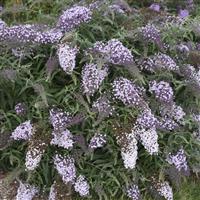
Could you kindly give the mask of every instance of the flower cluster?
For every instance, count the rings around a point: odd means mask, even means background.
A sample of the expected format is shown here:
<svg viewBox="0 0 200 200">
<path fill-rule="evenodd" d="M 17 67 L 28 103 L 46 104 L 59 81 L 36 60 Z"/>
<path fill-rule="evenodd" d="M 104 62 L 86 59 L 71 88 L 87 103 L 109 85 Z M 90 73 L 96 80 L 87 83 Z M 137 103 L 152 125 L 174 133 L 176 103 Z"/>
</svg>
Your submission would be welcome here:
<svg viewBox="0 0 200 200">
<path fill-rule="evenodd" d="M 176 106 L 178 105 L 174 104 L 171 106 L 163 106 L 160 108 L 160 112 L 161 116 L 163 116 L 165 118 L 170 118 L 176 121 L 177 122 L 182 124 L 184 117 L 187 114 L 182 110 L 184 109 L 180 106 Z"/>
<path fill-rule="evenodd" d="M 106 143 L 106 135 L 99 133 L 96 134 L 90 139 L 89 146 L 91 149 L 94 149 L 103 147 Z"/>
<path fill-rule="evenodd" d="M 170 154 L 166 157 L 168 158 L 166 159 L 169 164 L 173 164 L 176 168 L 178 171 L 182 171 L 182 172 L 186 173 L 190 170 L 189 169 L 187 162 L 187 159 L 184 151 L 182 148 L 178 150 L 175 154 L 169 153 Z"/>
<path fill-rule="evenodd" d="M 147 109 L 145 110 L 137 117 L 136 124 L 141 127 L 148 129 L 151 128 L 155 128 L 157 125 L 157 119 L 152 113 L 150 109 Z"/>
<path fill-rule="evenodd" d="M 138 154 L 137 140 L 134 132 L 133 131 L 130 133 L 125 133 L 127 132 L 121 133 L 116 137 L 117 141 L 121 149 L 121 154 L 124 164 L 124 166 L 125 168 L 134 169 L 135 167 Z"/>
<path fill-rule="evenodd" d="M 153 42 L 159 45 L 161 44 L 161 41 L 160 30 L 156 28 L 153 24 L 147 24 L 146 26 L 138 28 L 138 33 L 142 40 L 146 42 Z"/>
<path fill-rule="evenodd" d="M 67 44 L 61 44 L 58 49 L 58 54 L 59 62 L 61 67 L 67 74 L 71 74 L 73 70 L 75 67 L 76 62 L 75 62 L 77 51 L 78 53 L 78 49 L 77 48 L 73 48 L 71 47 Z"/>
<path fill-rule="evenodd" d="M 73 147 L 73 142 L 74 144 L 73 137 L 73 136 L 70 131 L 66 129 L 65 131 L 60 131 L 62 132 L 57 131 L 53 131 L 52 133 L 53 137 L 51 141 L 51 144 L 56 145 L 60 147 L 62 147 L 66 149 L 69 149 Z"/>
<path fill-rule="evenodd" d="M 4 21 L 0 19 L 0 30 L 6 27 L 7 26 L 5 22 Z"/>
<path fill-rule="evenodd" d="M 38 188 L 37 188 L 34 186 L 28 185 L 30 184 L 20 182 L 20 185 L 17 191 L 17 193 L 16 200 L 32 200 L 35 195 L 39 192 Z"/>
<path fill-rule="evenodd" d="M 28 145 L 28 150 L 26 154 L 25 163 L 26 169 L 31 171 L 35 169 L 39 164 L 44 153 L 47 145 L 45 142 L 38 140 L 31 140 L 29 146 Z"/>
<path fill-rule="evenodd" d="M 165 116 L 163 117 L 158 121 L 158 125 L 157 127 L 162 130 L 171 131 L 177 129 L 179 127 L 178 123 L 177 123 L 172 119 L 169 117 Z"/>
<path fill-rule="evenodd" d="M 73 6 L 75 7 L 70 8 L 63 12 L 63 13 L 59 18 L 57 24 L 57 28 L 61 29 L 64 32 L 68 32 L 75 28 L 80 24 L 84 22 L 88 22 L 91 18 L 92 14 L 91 10 L 83 6 Z"/>
<path fill-rule="evenodd" d="M 79 175 L 76 180 L 74 186 L 75 191 L 79 193 L 81 197 L 82 195 L 83 197 L 89 195 L 89 189 L 90 187 L 85 177 L 86 176 L 80 175 Z"/>
<path fill-rule="evenodd" d="M 6 27 L 0 30 L 0 41 L 9 41 L 23 43 L 38 43 L 45 44 L 52 43 L 56 43 L 61 39 L 63 35 L 60 30 L 56 29 L 53 29 L 41 30 L 41 28 L 35 25 L 27 24 L 23 25 L 17 25 L 9 27 Z"/>
<path fill-rule="evenodd" d="M 65 130 L 68 124 L 71 120 L 72 118 L 70 114 L 66 112 L 61 109 L 55 107 L 50 110 L 50 122 L 52 125 L 55 131 Z"/>
<path fill-rule="evenodd" d="M 119 40 L 115 39 L 111 39 L 106 43 L 100 42 L 96 42 L 93 46 L 93 47 L 89 49 L 92 53 L 97 53 L 101 55 L 107 62 L 118 65 L 128 65 L 133 63 L 133 56 L 130 50 L 123 45 Z"/>
<path fill-rule="evenodd" d="M 171 187 L 167 181 L 163 181 L 165 182 L 159 182 L 155 184 L 157 185 L 154 185 L 155 188 L 160 196 L 164 197 L 166 200 L 173 200 L 173 192 Z"/>
<path fill-rule="evenodd" d="M 63 182 L 67 184 L 68 182 L 72 182 L 73 183 L 75 179 L 76 175 L 76 170 L 74 162 L 74 159 L 68 156 L 64 156 L 66 157 L 56 154 L 54 158 L 54 163 L 55 167 L 57 170 L 59 174 L 62 178 Z"/>
<path fill-rule="evenodd" d="M 98 112 L 98 113 L 103 115 L 106 116 L 111 116 L 113 113 L 115 109 L 113 105 L 112 107 L 110 100 L 104 95 L 102 96 L 101 96 L 94 102 L 92 106 L 93 110 Z"/>
<path fill-rule="evenodd" d="M 160 10 L 160 5 L 158 3 L 154 3 L 152 4 L 151 4 L 149 8 L 154 11 L 157 12 L 161 11 Z"/>
<path fill-rule="evenodd" d="M 162 103 L 170 103 L 172 102 L 174 97 L 173 96 L 174 92 L 173 94 L 173 90 L 170 85 L 170 84 L 164 81 L 157 82 L 155 81 L 151 81 L 149 84 L 149 91 L 155 95 L 156 99 Z"/>
<path fill-rule="evenodd" d="M 97 64 L 86 64 L 83 69 L 82 72 L 82 85 L 84 92 L 85 93 L 89 95 L 93 95 L 99 88 L 101 84 L 107 75 L 108 73 L 108 68 L 106 67 L 102 67 L 101 70 Z"/>
<path fill-rule="evenodd" d="M 27 107 L 26 107 L 25 103 L 21 103 L 21 102 L 17 104 L 16 104 L 14 109 L 15 109 L 16 114 L 20 116 L 21 116 L 25 115 L 27 111 Z"/>
<path fill-rule="evenodd" d="M 142 98 L 141 96 L 141 92 L 135 84 L 129 80 L 125 78 L 121 77 L 120 77 L 116 79 L 115 79 L 112 85 L 113 90 L 113 94 L 115 98 L 121 101 L 126 105 L 144 107 L 146 104 Z"/>
<path fill-rule="evenodd" d="M 34 133 L 34 129 L 29 119 L 28 121 L 26 121 L 23 123 L 22 123 L 18 126 L 16 128 L 12 133 L 11 138 L 13 138 L 15 140 L 29 140 L 30 138 Z"/>
<path fill-rule="evenodd" d="M 141 196 L 138 186 L 134 184 L 133 184 L 130 186 L 129 187 L 127 190 L 127 196 L 132 200 L 140 200 L 141 198 Z"/>
<path fill-rule="evenodd" d="M 177 72 L 179 71 L 179 66 L 177 66 L 176 62 L 169 56 L 167 54 L 159 53 L 158 54 L 148 57 L 145 58 L 139 61 L 138 64 L 142 71 L 143 70 L 148 71 L 152 73 L 157 72 L 155 71 L 160 71 L 165 70 Z"/>
<path fill-rule="evenodd" d="M 144 147 L 150 155 L 157 154 L 159 149 L 158 139 L 158 135 L 156 129 L 157 128 L 148 128 L 150 129 L 138 128 L 136 125 L 134 132 L 135 130 L 135 132 L 140 139 L 141 142 Z"/>
</svg>

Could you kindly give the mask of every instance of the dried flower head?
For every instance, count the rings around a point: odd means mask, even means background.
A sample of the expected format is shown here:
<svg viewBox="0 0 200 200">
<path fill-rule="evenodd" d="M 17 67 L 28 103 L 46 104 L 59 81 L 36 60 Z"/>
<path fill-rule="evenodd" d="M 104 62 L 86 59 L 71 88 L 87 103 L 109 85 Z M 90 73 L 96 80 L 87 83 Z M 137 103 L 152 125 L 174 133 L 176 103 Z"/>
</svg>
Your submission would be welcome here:
<svg viewBox="0 0 200 200">
<path fill-rule="evenodd" d="M 51 144 L 56 145 L 60 147 L 62 147 L 66 149 L 69 149 L 73 147 L 73 142 L 74 144 L 73 137 L 73 136 L 70 131 L 66 129 L 66 130 L 61 132 L 57 131 L 53 131 L 52 133 L 53 137 L 51 141 Z"/>
<path fill-rule="evenodd" d="M 141 196 L 140 191 L 138 186 L 134 184 L 133 184 L 129 186 L 127 190 L 127 196 L 132 200 L 141 200 Z"/>
<path fill-rule="evenodd" d="M 82 72 L 82 85 L 84 93 L 88 94 L 89 95 L 93 95 L 99 88 L 101 84 L 105 78 L 108 74 L 108 68 L 106 67 L 98 68 L 100 67 L 96 64 L 86 64 L 83 69 Z"/>
<path fill-rule="evenodd" d="M 112 86 L 113 88 L 113 94 L 115 98 L 121 101 L 126 105 L 133 106 L 144 107 L 146 104 L 142 98 L 141 96 L 141 92 L 138 87 L 134 83 L 127 79 L 122 77 L 118 77 L 120 78 L 115 79 Z"/>
<path fill-rule="evenodd" d="M 30 138 L 34 133 L 34 129 L 29 119 L 28 121 L 26 121 L 23 123 L 22 123 L 18 126 L 17 127 L 12 133 L 11 138 L 13 138 L 15 140 L 21 140 L 21 139 L 25 140 L 29 140 Z"/>
<path fill-rule="evenodd" d="M 74 186 L 75 191 L 79 193 L 79 195 L 84 197 L 85 196 L 89 195 L 89 191 L 90 187 L 85 177 L 86 176 L 80 175 L 79 175 L 76 180 Z"/>
<path fill-rule="evenodd" d="M 72 182 L 73 183 L 76 177 L 76 170 L 74 162 L 74 159 L 69 156 L 63 156 L 56 154 L 54 158 L 54 163 L 55 167 L 57 170 L 59 174 L 62 178 L 63 182 L 67 184 L 68 182 Z"/>
<path fill-rule="evenodd" d="M 61 67 L 67 74 L 71 74 L 73 70 L 74 69 L 76 64 L 75 60 L 76 58 L 76 54 L 78 53 L 78 49 L 76 47 L 74 48 L 71 47 L 67 44 L 61 44 L 59 47 L 58 51 L 58 55 L 59 61 Z"/>
<path fill-rule="evenodd" d="M 84 22 L 88 22 L 91 18 L 92 14 L 91 10 L 83 6 L 75 6 L 71 8 L 70 8 L 63 12 L 63 13 L 59 18 L 58 22 L 57 23 L 57 28 L 58 28 L 65 32 L 68 32 L 77 27 L 82 23 Z"/>
<path fill-rule="evenodd" d="M 137 141 L 135 133 L 132 131 L 133 132 L 129 133 L 124 132 L 119 134 L 116 138 L 119 145 L 121 149 L 121 154 L 124 164 L 124 166 L 125 168 L 134 169 L 136 165 L 137 155 L 138 157 L 138 152 Z"/>
<path fill-rule="evenodd" d="M 38 188 L 27 183 L 24 183 L 20 182 L 20 185 L 17 191 L 17 193 L 16 200 L 32 200 L 35 195 L 39 192 Z"/>
<path fill-rule="evenodd" d="M 91 149 L 94 149 L 103 147 L 106 143 L 106 135 L 99 133 L 96 134 L 90 139 L 89 146 Z"/>
<path fill-rule="evenodd" d="M 173 95 L 174 93 L 173 94 L 173 90 L 170 85 L 170 84 L 164 81 L 157 82 L 155 81 L 151 81 L 149 84 L 149 91 L 155 95 L 156 99 L 158 99 L 160 102 L 165 103 L 170 103 L 172 102 L 174 97 Z"/>
</svg>

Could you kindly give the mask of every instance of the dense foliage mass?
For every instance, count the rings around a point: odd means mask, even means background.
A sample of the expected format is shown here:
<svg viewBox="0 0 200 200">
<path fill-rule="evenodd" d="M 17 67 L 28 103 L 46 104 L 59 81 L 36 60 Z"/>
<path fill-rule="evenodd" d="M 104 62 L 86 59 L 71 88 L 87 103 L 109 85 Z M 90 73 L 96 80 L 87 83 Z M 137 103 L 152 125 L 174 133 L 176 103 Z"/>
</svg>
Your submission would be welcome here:
<svg viewBox="0 0 200 200">
<path fill-rule="evenodd" d="M 198 175 L 200 170 L 200 42 L 199 3 L 192 0 L 170 1 L 144 1 L 103 0 L 99 1 L 16 1 L 15 7 L 3 2 L 0 13 L 0 128 L 0 199 L 13 200 L 30 200 L 34 199 L 65 200 L 74 198 L 107 199 L 125 199 L 140 200 L 151 195 L 153 199 L 161 199 L 172 200 L 174 191 L 178 189 L 184 177 L 192 178 Z"/>
</svg>

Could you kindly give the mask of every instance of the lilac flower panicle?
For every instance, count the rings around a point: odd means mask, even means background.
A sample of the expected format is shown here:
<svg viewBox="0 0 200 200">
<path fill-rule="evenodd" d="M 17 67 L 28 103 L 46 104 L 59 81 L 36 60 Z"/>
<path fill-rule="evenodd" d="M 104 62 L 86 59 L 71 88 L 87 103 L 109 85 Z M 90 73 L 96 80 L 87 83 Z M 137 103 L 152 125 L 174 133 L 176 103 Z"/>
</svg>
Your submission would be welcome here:
<svg viewBox="0 0 200 200">
<path fill-rule="evenodd" d="M 71 47 L 67 44 L 61 44 L 59 47 L 58 51 L 58 55 L 59 61 L 61 67 L 67 74 L 71 74 L 73 70 L 74 69 L 76 64 L 75 60 L 76 58 L 76 54 L 78 53 L 78 49 L 76 47 L 74 48 Z"/>
<path fill-rule="evenodd" d="M 121 101 L 126 105 L 135 106 L 143 106 L 145 103 L 141 96 L 140 97 L 141 92 L 139 91 L 137 86 L 134 83 L 127 79 L 122 77 L 118 77 L 120 78 L 115 79 L 112 86 L 113 90 L 113 94 L 115 98 Z"/>
<path fill-rule="evenodd" d="M 68 156 L 63 157 L 63 156 L 56 154 L 54 158 L 54 163 L 55 167 L 57 170 L 59 174 L 62 178 L 63 182 L 67 184 L 68 182 L 72 182 L 73 183 L 75 179 L 76 175 L 76 170 L 74 162 L 74 159 Z"/>
<path fill-rule="evenodd" d="M 34 129 L 29 119 L 28 121 L 24 121 L 26 122 L 20 124 L 12 133 L 11 138 L 13 138 L 15 140 L 29 140 L 30 138 L 34 133 Z"/>
<path fill-rule="evenodd" d="M 106 143 L 106 135 L 99 133 L 96 134 L 90 139 L 89 146 L 91 149 L 94 149 L 103 147 Z"/>
<path fill-rule="evenodd" d="M 58 28 L 65 32 L 68 32 L 75 28 L 79 25 L 84 22 L 88 22 L 91 18 L 92 14 L 91 10 L 83 6 L 75 6 L 71 8 L 70 8 L 63 12 L 63 13 L 59 18 L 58 22 L 57 23 L 57 28 Z"/>
<path fill-rule="evenodd" d="M 179 12 L 179 17 L 184 19 L 185 18 L 189 16 L 189 11 L 186 9 L 180 9 Z"/>
<path fill-rule="evenodd" d="M 55 107 L 50 110 L 50 122 L 52 125 L 54 129 L 54 130 L 59 131 L 65 130 L 68 124 L 69 123 L 70 123 L 72 118 L 70 114 L 66 112 L 61 109 Z"/>
<path fill-rule="evenodd" d="M 146 110 L 145 110 L 137 117 L 136 124 L 140 126 L 141 127 L 148 128 L 146 129 L 151 128 L 155 128 L 157 124 L 157 118 L 150 112 L 152 111 L 148 109 Z"/>
<path fill-rule="evenodd" d="M 163 181 L 165 182 L 158 182 L 155 187 L 160 196 L 164 197 L 166 200 L 173 200 L 173 192 L 171 187 L 167 181 Z"/>
<path fill-rule="evenodd" d="M 119 40 L 115 39 L 112 39 L 107 42 L 108 43 L 99 42 L 99 41 L 94 44 L 92 48 L 89 49 L 91 52 L 100 54 L 107 62 L 118 65 L 128 65 L 133 63 L 134 61 L 133 56 L 130 50 L 123 45 Z"/>
<path fill-rule="evenodd" d="M 151 128 L 147 129 L 135 126 L 133 130 L 135 133 L 139 138 L 142 144 L 147 151 L 150 155 L 157 154 L 159 149 L 158 139 L 158 135 L 156 131 L 156 128 Z"/>
<path fill-rule="evenodd" d="M 158 125 L 157 128 L 162 130 L 171 131 L 175 130 L 175 129 L 179 128 L 179 126 L 177 122 L 176 122 L 172 119 L 169 117 L 165 116 L 163 117 L 158 121 Z"/>
<path fill-rule="evenodd" d="M 167 160 L 168 163 L 174 165 L 178 171 L 182 171 L 182 172 L 186 173 L 190 170 L 189 169 L 187 162 L 187 159 L 184 151 L 182 148 L 178 150 L 175 154 L 169 153 L 169 155 L 168 155 L 166 160 Z"/>
<path fill-rule="evenodd" d="M 79 195 L 84 197 L 85 196 L 89 195 L 89 191 L 90 187 L 85 177 L 86 176 L 80 175 L 79 175 L 76 180 L 74 186 L 75 191 L 79 193 Z"/>
<path fill-rule="evenodd" d="M 159 12 L 160 10 L 160 5 L 156 3 L 152 3 L 154 4 L 151 4 L 149 8 L 154 11 Z"/>
<path fill-rule="evenodd" d="M 107 67 L 103 67 L 100 69 L 99 69 L 97 64 L 86 64 L 83 69 L 82 72 L 82 85 L 84 93 L 85 93 L 92 96 L 99 88 L 101 84 L 105 78 L 108 74 L 108 69 Z"/>
<path fill-rule="evenodd" d="M 104 115 L 109 116 L 113 115 L 113 114 L 115 110 L 114 106 L 112 106 L 110 100 L 105 96 L 101 96 L 93 103 L 92 108 L 99 113 Z"/>
<path fill-rule="evenodd" d="M 162 69 L 160 70 L 165 69 L 171 71 L 179 71 L 179 68 L 176 63 L 171 57 L 166 54 L 160 53 L 156 54 L 155 57 L 154 55 L 152 59 L 154 60 L 155 65 L 157 69 Z"/>
<path fill-rule="evenodd" d="M 163 116 L 165 119 L 170 118 L 172 119 L 175 120 L 175 122 L 182 124 L 183 124 L 183 120 L 186 114 L 183 110 L 184 109 L 180 106 L 176 106 L 178 105 L 174 104 L 171 106 L 167 107 L 165 106 L 161 107 L 160 112 L 162 117 Z"/>
<path fill-rule="evenodd" d="M 161 41 L 160 30 L 156 28 L 153 24 L 147 24 L 146 26 L 138 28 L 138 32 L 141 37 L 142 40 L 148 42 L 155 42 L 157 44 L 161 44 Z"/>
<path fill-rule="evenodd" d="M 170 85 L 170 84 L 164 81 L 157 82 L 155 81 L 151 81 L 149 85 L 149 91 L 155 95 L 156 99 L 158 99 L 160 102 L 165 103 L 170 103 L 172 102 L 174 97 L 173 96 L 174 92 L 173 94 L 173 90 Z"/>
<path fill-rule="evenodd" d="M 130 186 L 129 187 L 127 190 L 127 196 L 132 200 L 141 200 L 141 196 L 140 191 L 138 186 L 134 184 L 133 184 Z"/>
<path fill-rule="evenodd" d="M 46 27 L 43 27 L 42 29 L 38 26 L 36 25 L 27 24 L 23 25 L 16 25 L 9 27 L 4 27 L 4 28 L 0 30 L 0 41 L 10 41 L 22 43 L 31 43 L 36 44 L 34 43 L 46 44 L 51 43 L 49 44 L 58 43 L 59 41 L 63 35 L 60 30 L 56 29 L 50 29 Z"/>
<path fill-rule="evenodd" d="M 21 103 L 21 102 L 17 104 L 16 104 L 14 109 L 15 109 L 16 114 L 20 116 L 21 116 L 25 115 L 27 111 L 27 107 L 26 107 L 25 103 Z"/>
<path fill-rule="evenodd" d="M 16 200 L 32 200 L 34 197 L 39 191 L 35 186 L 32 186 L 26 183 L 23 183 L 21 181 L 18 189 L 17 192 Z"/>
<path fill-rule="evenodd" d="M 73 138 L 73 136 L 70 131 L 66 129 L 66 130 L 61 132 L 57 131 L 53 131 L 52 133 L 53 137 L 50 143 L 54 145 L 56 145 L 60 147 L 62 147 L 66 149 L 68 149 L 72 148 L 74 143 Z"/>
<path fill-rule="evenodd" d="M 137 141 L 135 133 L 133 131 L 130 133 L 122 133 L 116 137 L 118 143 L 121 149 L 121 155 L 123 160 L 124 166 L 125 168 L 130 169 L 134 169 L 136 165 L 136 161 L 138 157 L 138 152 Z"/>
</svg>

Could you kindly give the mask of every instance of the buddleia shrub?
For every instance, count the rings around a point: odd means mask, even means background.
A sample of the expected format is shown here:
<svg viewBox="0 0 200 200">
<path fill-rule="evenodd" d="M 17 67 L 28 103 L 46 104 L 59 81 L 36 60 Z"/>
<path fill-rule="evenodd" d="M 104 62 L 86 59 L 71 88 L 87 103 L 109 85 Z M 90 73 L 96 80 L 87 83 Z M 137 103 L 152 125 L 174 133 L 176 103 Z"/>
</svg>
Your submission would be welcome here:
<svg viewBox="0 0 200 200">
<path fill-rule="evenodd" d="M 151 195 L 155 199 L 163 199 L 172 200 L 174 191 L 178 189 L 184 177 L 191 178 L 198 173 L 199 161 L 200 119 L 199 100 L 200 78 L 199 63 L 194 61 L 199 52 L 199 22 L 194 8 L 187 7 L 195 2 L 184 1 L 184 8 L 177 7 L 181 12 L 176 13 L 169 2 L 148 4 L 139 2 L 135 8 L 124 1 L 82 1 L 78 3 L 62 5 L 65 9 L 60 13 L 52 13 L 53 25 L 45 24 L 39 22 L 18 24 L 0 21 L 0 44 L 2 48 L 0 60 L 0 129 L 0 167 L 2 175 L 0 185 L 0 196 L 5 199 L 9 199 L 11 195 L 6 188 L 12 188 L 13 194 L 17 200 L 42 199 L 57 200 L 70 199 L 78 197 L 96 199 L 129 199 L 138 200 L 147 195 Z M 30 8 L 30 2 L 23 5 Z M 45 16 L 45 3 L 42 12 Z"/>
</svg>

